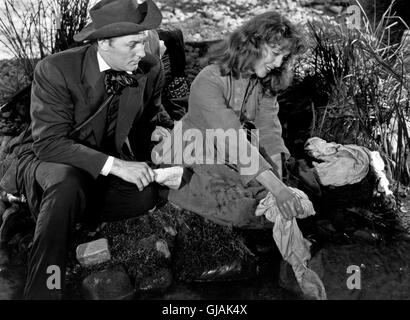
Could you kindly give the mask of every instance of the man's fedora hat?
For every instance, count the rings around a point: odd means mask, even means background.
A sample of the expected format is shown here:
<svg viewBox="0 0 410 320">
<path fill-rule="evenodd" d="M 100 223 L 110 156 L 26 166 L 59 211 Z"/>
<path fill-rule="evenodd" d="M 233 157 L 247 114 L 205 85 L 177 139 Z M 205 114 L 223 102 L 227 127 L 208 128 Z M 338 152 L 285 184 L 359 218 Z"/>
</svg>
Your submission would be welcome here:
<svg viewBox="0 0 410 320">
<path fill-rule="evenodd" d="M 160 25 L 162 18 L 161 12 L 152 0 L 147 0 L 140 4 L 135 0 L 102 0 L 90 9 L 90 14 L 92 22 L 86 26 L 83 30 L 74 36 L 74 40 L 78 42 L 86 40 L 94 40 L 136 34 L 145 30 L 155 29 Z"/>
</svg>

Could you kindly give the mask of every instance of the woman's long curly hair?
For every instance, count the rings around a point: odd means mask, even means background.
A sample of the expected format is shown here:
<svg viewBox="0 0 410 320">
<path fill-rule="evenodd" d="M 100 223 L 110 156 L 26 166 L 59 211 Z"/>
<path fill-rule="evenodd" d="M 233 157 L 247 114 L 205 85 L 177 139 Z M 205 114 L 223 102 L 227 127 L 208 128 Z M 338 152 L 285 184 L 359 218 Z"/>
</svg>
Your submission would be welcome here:
<svg viewBox="0 0 410 320">
<path fill-rule="evenodd" d="M 209 63 L 213 63 L 219 65 L 222 76 L 231 75 L 235 77 L 250 75 L 255 74 L 253 69 L 255 61 L 262 56 L 263 47 L 265 44 L 271 47 L 281 47 L 286 43 L 286 48 L 290 53 L 283 62 L 281 67 L 272 70 L 265 78 L 261 80 L 264 88 L 273 95 L 287 88 L 291 83 L 293 76 L 293 61 L 294 56 L 303 52 L 305 45 L 300 32 L 288 19 L 276 12 L 267 12 L 254 17 L 232 33 L 223 41 L 217 44 L 210 49 L 207 59 Z"/>
</svg>

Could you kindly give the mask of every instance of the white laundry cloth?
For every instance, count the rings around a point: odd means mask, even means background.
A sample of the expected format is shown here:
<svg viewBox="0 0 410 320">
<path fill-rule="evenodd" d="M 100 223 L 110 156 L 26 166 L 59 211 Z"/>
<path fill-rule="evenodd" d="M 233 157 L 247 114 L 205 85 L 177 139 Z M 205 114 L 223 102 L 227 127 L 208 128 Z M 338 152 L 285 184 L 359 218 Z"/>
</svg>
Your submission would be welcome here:
<svg viewBox="0 0 410 320">
<path fill-rule="evenodd" d="M 313 162 L 315 172 L 321 185 L 326 186 L 341 186 L 349 184 L 354 184 L 359 182 L 368 174 L 370 161 L 370 151 L 365 147 L 354 145 L 343 145 L 332 142 L 329 143 L 322 139 L 317 137 L 314 137 L 307 140 L 305 144 L 305 151 L 312 157 L 320 161 L 321 162 Z"/>
<path fill-rule="evenodd" d="M 291 220 L 284 219 L 277 206 L 275 197 L 270 192 L 266 197 L 262 199 L 256 209 L 255 214 L 258 216 L 264 215 L 269 221 L 274 222 L 273 235 L 274 240 L 284 260 L 288 262 L 292 267 L 299 285 L 303 293 L 307 296 L 314 299 L 322 300 L 326 300 L 326 292 L 323 284 L 318 275 L 306 266 L 311 257 L 310 250 L 311 243 L 304 238 L 298 226 L 295 217 Z M 298 218 L 305 218 L 315 214 L 312 203 L 304 192 L 295 188 L 289 188 L 297 194 L 301 201 L 303 212 Z"/>
<path fill-rule="evenodd" d="M 183 167 L 179 166 L 174 166 L 172 167 L 155 169 L 153 170 L 155 175 L 155 181 L 159 184 L 166 186 L 171 189 L 178 189 L 181 184 L 182 177 L 183 173 Z"/>
</svg>

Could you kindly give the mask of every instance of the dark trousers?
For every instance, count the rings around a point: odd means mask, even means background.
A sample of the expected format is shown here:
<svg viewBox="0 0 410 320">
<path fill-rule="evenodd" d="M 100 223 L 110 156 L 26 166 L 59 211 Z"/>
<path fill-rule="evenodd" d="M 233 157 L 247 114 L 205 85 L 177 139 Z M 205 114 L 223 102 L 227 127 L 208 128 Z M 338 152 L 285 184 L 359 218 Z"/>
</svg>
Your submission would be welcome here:
<svg viewBox="0 0 410 320">
<path fill-rule="evenodd" d="M 65 282 L 66 263 L 69 246 L 70 236 L 77 221 L 87 221 L 91 220 L 106 221 L 112 221 L 125 219 L 141 215 L 154 207 L 157 199 L 157 188 L 155 184 L 151 184 L 140 192 L 136 186 L 113 176 L 104 177 L 100 176 L 97 180 L 93 180 L 88 174 L 83 171 L 67 165 L 54 163 L 43 162 L 38 166 L 35 176 L 36 182 L 42 191 L 41 205 L 37 219 L 32 248 L 29 256 L 27 281 L 24 294 L 25 299 L 57 299 L 62 298 Z M 47 285 L 47 280 L 53 273 L 52 269 L 47 270 L 51 266 L 58 266 L 61 272 L 61 290 L 55 289 L 50 290 Z"/>
</svg>

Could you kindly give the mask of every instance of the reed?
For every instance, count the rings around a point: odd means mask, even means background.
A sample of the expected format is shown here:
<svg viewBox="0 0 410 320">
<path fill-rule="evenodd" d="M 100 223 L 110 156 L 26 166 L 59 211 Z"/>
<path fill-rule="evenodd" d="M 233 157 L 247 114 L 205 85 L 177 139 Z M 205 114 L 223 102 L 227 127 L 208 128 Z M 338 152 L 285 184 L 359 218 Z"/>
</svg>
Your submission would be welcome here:
<svg viewBox="0 0 410 320">
<path fill-rule="evenodd" d="M 362 16 L 361 28 L 350 28 L 346 23 L 332 24 L 324 20 L 309 23 L 309 30 L 313 44 L 311 51 L 305 60 L 308 75 L 315 83 L 315 87 L 319 97 L 313 105 L 315 117 L 312 134 L 328 140 L 346 144 L 353 143 L 379 151 L 387 161 L 393 179 L 408 184 L 410 180 L 407 158 L 410 145 L 409 133 L 410 129 L 409 108 L 410 89 L 409 78 L 406 74 L 404 62 L 406 54 L 403 43 L 392 43 L 390 30 L 393 25 L 401 24 L 402 28 L 409 30 L 409 26 L 398 16 L 392 12 L 393 2 L 375 25 L 368 17 L 360 5 Z"/>
<path fill-rule="evenodd" d="M 43 1 L 33 0 L 5 0 L 4 7 L 0 9 L 0 43 L 15 57 L 22 68 L 29 82 L 32 80 L 33 72 L 37 61 L 50 54 L 66 49 L 74 44 L 73 35 L 85 26 L 87 15 L 89 0 L 47 0 Z"/>
</svg>

